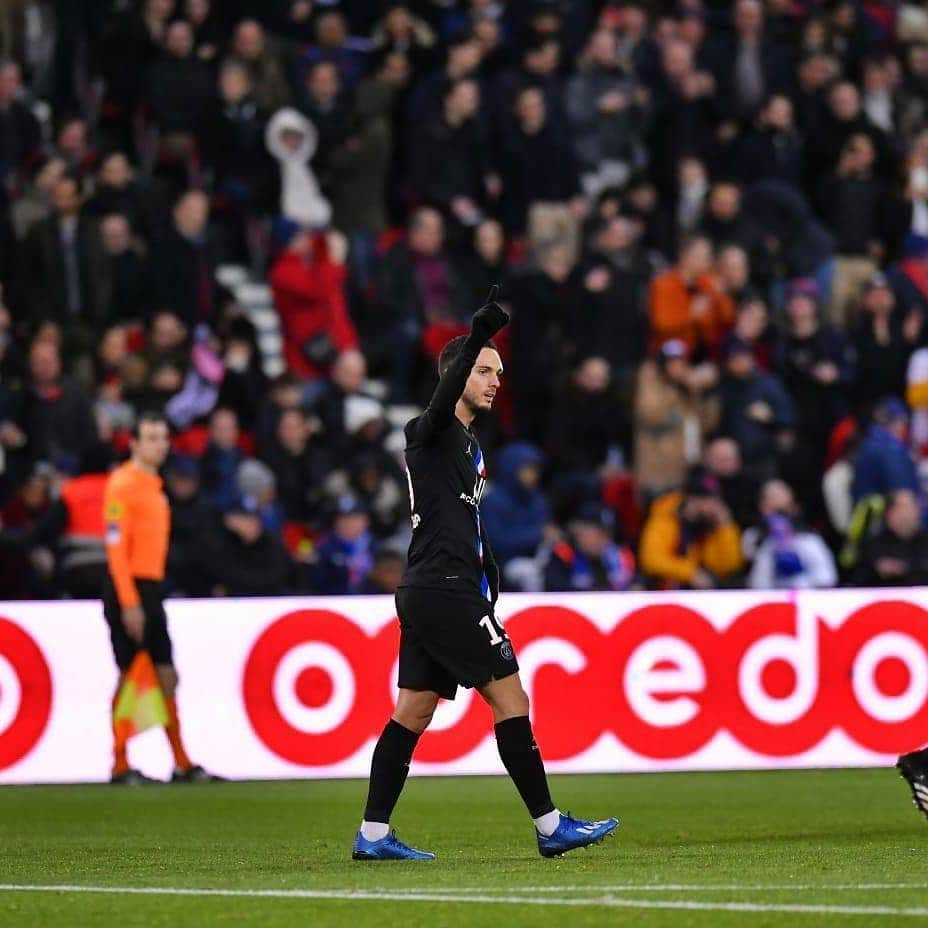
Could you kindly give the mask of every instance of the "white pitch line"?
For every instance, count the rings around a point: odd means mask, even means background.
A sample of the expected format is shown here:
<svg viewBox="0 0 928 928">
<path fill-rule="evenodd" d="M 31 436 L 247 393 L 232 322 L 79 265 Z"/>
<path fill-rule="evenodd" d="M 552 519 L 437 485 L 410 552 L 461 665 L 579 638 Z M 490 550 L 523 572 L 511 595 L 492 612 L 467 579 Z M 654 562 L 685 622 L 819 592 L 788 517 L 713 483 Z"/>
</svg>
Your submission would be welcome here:
<svg viewBox="0 0 928 928">
<path fill-rule="evenodd" d="M 595 884 L 519 886 L 518 892 L 565 892 L 588 891 L 620 892 L 635 891 L 664 892 L 702 892 L 723 891 L 727 892 L 750 891 L 864 891 L 928 889 L 928 882 L 913 882 L 909 883 L 809 884 L 645 884 L 638 883 L 618 884 Z M 437 888 L 437 891 L 460 892 L 487 892 L 487 887 L 463 888 Z"/>
<path fill-rule="evenodd" d="M 129 895 L 155 895 L 189 897 L 261 898 L 292 899 L 319 899 L 357 901 L 433 902 L 463 904 L 496 904 L 643 909 L 662 909 L 700 911 L 722 911 L 766 913 L 873 915 L 928 917 L 928 907 L 859 906 L 816 904 L 774 904 L 750 902 L 709 902 L 637 899 L 609 896 L 568 899 L 542 899 L 532 896 L 511 895 L 507 896 L 475 895 L 460 897 L 450 893 L 346 890 L 278 890 L 160 887 L 120 887 L 69 885 L 0 884 L 0 891 Z"/>
</svg>

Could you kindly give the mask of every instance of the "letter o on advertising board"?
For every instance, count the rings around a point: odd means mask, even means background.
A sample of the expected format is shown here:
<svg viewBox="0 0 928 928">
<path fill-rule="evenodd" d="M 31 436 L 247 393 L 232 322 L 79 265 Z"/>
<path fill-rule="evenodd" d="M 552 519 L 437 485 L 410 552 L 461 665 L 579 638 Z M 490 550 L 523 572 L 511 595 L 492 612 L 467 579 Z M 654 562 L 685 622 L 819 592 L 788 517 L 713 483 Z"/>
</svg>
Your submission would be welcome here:
<svg viewBox="0 0 928 928">
<path fill-rule="evenodd" d="M 31 636 L 7 619 L 0 617 L 0 770 L 10 767 L 29 753 L 42 736 L 50 717 L 52 701 L 52 682 L 50 670 L 40 649 Z"/>
<path fill-rule="evenodd" d="M 334 611 L 309 609 L 286 614 L 269 626 L 257 639 L 246 661 L 242 682 L 243 702 L 254 732 L 273 753 L 292 763 L 305 766 L 320 766 L 337 763 L 354 754 L 370 736 L 371 717 L 387 718 L 390 708 L 388 694 L 369 681 L 382 679 L 386 669 L 381 667 L 383 651 L 359 628 Z"/>
</svg>

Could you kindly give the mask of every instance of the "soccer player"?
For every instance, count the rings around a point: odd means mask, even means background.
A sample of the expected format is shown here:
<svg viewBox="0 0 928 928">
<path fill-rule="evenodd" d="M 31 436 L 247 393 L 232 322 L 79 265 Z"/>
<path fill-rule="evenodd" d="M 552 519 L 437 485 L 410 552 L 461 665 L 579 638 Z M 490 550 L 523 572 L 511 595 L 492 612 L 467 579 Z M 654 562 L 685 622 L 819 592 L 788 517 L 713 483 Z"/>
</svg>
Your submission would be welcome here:
<svg viewBox="0 0 928 928">
<path fill-rule="evenodd" d="M 104 498 L 105 536 L 108 568 L 103 590 L 103 607 L 120 676 L 116 692 L 120 692 L 126 672 L 139 649 L 148 650 L 167 704 L 169 720 L 166 731 L 175 759 L 172 782 L 200 782 L 217 779 L 189 760 L 182 742 L 175 698 L 178 679 L 174 666 L 162 595 L 170 529 L 170 510 L 158 472 L 169 451 L 169 431 L 167 421 L 160 413 L 148 412 L 140 416 L 132 432 L 130 460 L 112 472 L 107 482 Z M 151 780 L 128 766 L 126 738 L 114 727 L 114 761 L 111 783 L 139 785 Z"/>
<path fill-rule="evenodd" d="M 483 455 L 471 427 L 477 413 L 491 408 L 503 374 L 500 356 L 490 338 L 508 323 L 508 314 L 494 301 L 498 288 L 494 287 L 487 302 L 474 316 L 469 334 L 449 341 L 439 357 L 440 381 L 425 413 L 406 424 L 406 458 L 413 526 L 407 569 L 395 598 L 402 631 L 399 652 L 399 695 L 395 711 L 383 730 L 373 753 L 367 804 L 351 853 L 356 860 L 431 859 L 436 855 L 407 846 L 388 828 L 391 814 L 402 790 L 416 743 L 429 723 L 440 698 L 453 699 L 458 685 L 475 688 L 492 709 L 499 754 L 533 820 L 540 853 L 547 858 L 600 841 L 618 827 L 618 820 L 582 821 L 561 813 L 551 800 L 544 768 L 530 725 L 528 698 L 522 686 L 512 644 L 494 614 L 500 578 L 481 523 L 479 506 L 486 479 Z"/>
<path fill-rule="evenodd" d="M 914 804 L 919 811 L 928 816 L 928 747 L 901 756 L 898 760 L 897 767 L 902 777 L 908 784 L 911 790 Z"/>
</svg>

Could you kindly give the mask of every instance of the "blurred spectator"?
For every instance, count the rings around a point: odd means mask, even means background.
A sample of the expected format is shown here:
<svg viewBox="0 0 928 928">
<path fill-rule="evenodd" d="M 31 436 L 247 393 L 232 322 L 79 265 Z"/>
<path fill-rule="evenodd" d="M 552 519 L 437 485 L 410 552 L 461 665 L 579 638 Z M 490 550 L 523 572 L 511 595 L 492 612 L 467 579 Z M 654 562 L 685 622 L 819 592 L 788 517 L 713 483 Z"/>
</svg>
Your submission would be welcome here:
<svg viewBox="0 0 928 928">
<path fill-rule="evenodd" d="M 885 522 L 883 529 L 874 537 L 865 543 L 859 565 L 851 577 L 853 585 L 877 587 L 920 586 L 928 584 L 928 532 L 923 528 L 920 507 L 916 494 L 910 489 L 898 489 L 890 495 L 884 518 Z"/>
<path fill-rule="evenodd" d="M 791 448 L 795 440 L 794 431 L 797 419 L 794 403 L 781 382 L 775 375 L 757 370 L 751 345 L 732 338 L 726 348 L 725 371 L 720 386 L 722 410 L 721 430 L 735 439 L 754 469 L 761 474 L 774 468 L 776 454 Z"/>
<path fill-rule="evenodd" d="M 387 5 L 384 15 L 371 34 L 372 52 L 382 60 L 392 53 L 398 53 L 407 57 L 414 72 L 421 74 L 425 71 L 433 60 L 436 52 L 436 36 L 429 24 L 423 17 L 415 15 L 408 2 L 392 2 Z"/>
<path fill-rule="evenodd" d="M 838 576 L 834 558 L 821 536 L 803 526 L 798 514 L 798 507 L 792 492 L 782 480 L 770 480 L 761 489 L 759 507 L 763 520 L 762 534 L 755 553 L 747 584 L 753 589 L 789 589 L 828 588 L 836 585 Z"/>
<path fill-rule="evenodd" d="M 734 320 L 734 307 L 730 299 L 723 294 L 712 271 L 712 251 L 709 240 L 696 236 L 683 245 L 677 267 L 655 277 L 651 285 L 650 300 L 651 344 L 658 345 L 672 339 L 681 339 L 691 352 L 708 351 L 714 349 Z"/>
<path fill-rule="evenodd" d="M 316 175 L 308 164 L 318 146 L 318 134 L 313 124 L 295 109 L 285 108 L 275 113 L 268 124 L 265 133 L 265 143 L 269 152 L 279 163 L 279 211 L 285 219 L 302 224 L 312 229 L 321 229 L 328 225 L 331 215 L 331 206 L 320 190 Z"/>
<path fill-rule="evenodd" d="M 915 463 L 905 441 L 908 427 L 908 412 L 903 402 L 895 398 L 888 398 L 881 401 L 873 412 L 873 419 L 859 448 L 856 460 L 852 489 L 852 495 L 855 502 L 872 495 L 887 495 L 904 488 L 918 494 L 919 484 Z"/>
<path fill-rule="evenodd" d="M 362 288 L 368 285 L 374 259 L 374 239 L 387 228 L 387 185 L 394 139 L 392 114 L 395 103 L 409 79 L 408 67 L 402 58 L 390 56 L 379 71 L 361 83 L 354 94 L 354 106 L 344 134 L 331 153 L 326 176 L 332 203 L 334 226 L 348 236 L 351 248 L 349 258 Z"/>
<path fill-rule="evenodd" d="M 91 145 L 88 136 L 88 127 L 85 120 L 76 116 L 69 116 L 59 125 L 56 136 L 55 155 L 65 162 L 67 172 L 79 180 L 82 189 L 98 167 L 98 153 Z"/>
<path fill-rule="evenodd" d="M 65 164 L 61 158 L 49 158 L 43 162 L 39 160 L 34 166 L 35 172 L 31 181 L 24 185 L 22 193 L 10 209 L 10 215 L 16 240 L 21 241 L 27 238 L 29 232 L 36 224 L 48 219 L 54 210 L 54 191 L 58 181 L 65 175 Z"/>
<path fill-rule="evenodd" d="M 741 449 L 732 437 L 720 436 L 708 443 L 705 449 L 702 462 L 707 472 L 718 480 L 722 498 L 732 514 L 734 520 L 739 526 L 746 527 L 755 523 L 757 514 L 757 481 L 746 469 Z"/>
<path fill-rule="evenodd" d="M 225 408 L 218 408 L 211 414 L 209 422 L 209 441 L 202 459 L 200 470 L 203 490 L 211 504 L 222 512 L 228 512 L 240 495 L 236 478 L 239 467 L 243 460 L 243 455 L 239 447 L 240 433 L 237 417 L 233 411 Z"/>
<path fill-rule="evenodd" d="M 272 165 L 265 147 L 264 134 L 267 117 L 255 100 L 249 71 L 241 61 L 231 59 L 222 63 L 219 71 L 218 98 L 212 101 L 210 113 L 201 132 L 203 161 L 214 171 L 213 183 L 217 194 L 215 201 L 217 218 L 224 231 L 223 251 L 228 258 L 245 261 L 249 259 L 248 228 L 248 214 L 261 211 L 267 206 L 272 186 Z"/>
<path fill-rule="evenodd" d="M 4 599 L 47 598 L 53 591 L 52 578 L 54 563 L 50 552 L 36 547 L 29 549 L 23 543 L 24 536 L 31 536 L 50 505 L 50 486 L 53 469 L 46 463 L 39 463 L 32 468 L 17 488 L 15 494 L 0 510 L 0 596 Z"/>
<path fill-rule="evenodd" d="M 153 123 L 160 131 L 159 146 L 164 153 L 179 159 L 189 158 L 195 151 L 197 135 L 208 112 L 213 92 L 213 79 L 209 67 L 194 55 L 194 37 L 192 28 L 188 23 L 180 20 L 171 23 L 165 32 L 164 53 L 152 66 L 148 78 L 147 96 Z"/>
<path fill-rule="evenodd" d="M 204 529 L 214 517 L 214 512 L 202 496 L 200 486 L 199 465 L 196 459 L 187 455 L 177 454 L 170 456 L 164 467 L 165 489 L 171 508 L 171 530 L 167 571 L 167 575 L 173 594 L 191 596 L 210 595 L 209 586 L 202 574 L 198 560 L 198 552 L 202 541 Z"/>
<path fill-rule="evenodd" d="M 373 543 L 368 512 L 360 501 L 348 495 L 338 500 L 331 531 L 316 551 L 316 562 L 310 571 L 313 590 L 324 595 L 343 595 L 361 592 L 365 581 L 373 566 Z"/>
<path fill-rule="evenodd" d="M 157 202 L 157 193 L 150 183 L 137 177 L 126 154 L 120 150 L 105 156 L 101 162 L 93 193 L 84 204 L 83 214 L 99 219 L 111 214 L 120 214 L 128 220 L 133 234 L 146 241 L 150 241 L 162 219 L 162 212 L 167 213 Z"/>
<path fill-rule="evenodd" d="M 465 226 L 470 227 L 480 222 L 490 170 L 488 145 L 477 119 L 480 103 L 480 91 L 476 80 L 462 79 L 450 85 L 444 94 L 442 110 L 429 122 L 415 129 L 414 146 L 415 154 L 412 172 L 412 191 L 420 201 L 436 206 Z"/>
<path fill-rule="evenodd" d="M 640 570 L 656 585 L 667 588 L 711 589 L 732 582 L 743 564 L 739 528 L 733 521 L 729 510 L 721 498 L 718 480 L 698 467 L 689 474 L 682 490 L 660 497 L 653 503 L 643 529 L 639 550 Z"/>
<path fill-rule="evenodd" d="M 318 61 L 331 62 L 337 67 L 340 79 L 349 85 L 353 85 L 363 76 L 366 63 L 364 53 L 369 49 L 367 42 L 349 35 L 348 23 L 343 13 L 338 9 L 322 10 L 315 20 L 315 41 L 303 55 L 303 64 L 311 67 Z"/>
<path fill-rule="evenodd" d="M 290 370 L 302 377 L 312 379 L 324 376 L 340 353 L 357 348 L 357 334 L 347 311 L 343 289 L 345 274 L 344 266 L 332 258 L 325 236 L 311 234 L 288 220 L 278 220 L 279 241 L 285 248 L 271 270 L 269 278 L 284 337 L 284 355 Z"/>
<path fill-rule="evenodd" d="M 730 116 L 749 117 L 755 114 L 768 96 L 789 90 L 791 85 L 790 62 L 785 51 L 765 29 L 763 3 L 759 0 L 736 0 L 733 9 L 733 31 L 725 42 L 720 43 L 717 60 L 718 98 Z"/>
<path fill-rule="evenodd" d="M 211 524 L 203 534 L 197 557 L 197 562 L 213 596 L 281 595 L 292 587 L 293 564 L 281 541 L 263 526 L 260 514 L 240 500 Z"/>
<path fill-rule="evenodd" d="M 514 408 L 516 432 L 519 437 L 539 445 L 546 441 L 549 424 L 548 410 L 555 399 L 557 380 L 565 359 L 564 328 L 580 298 L 568 248 L 563 244 L 550 244 L 537 251 L 537 267 L 514 279 L 511 297 L 513 313 L 510 335 Z"/>
<path fill-rule="evenodd" d="M 594 502 L 583 505 L 569 524 L 569 539 L 555 544 L 545 570 L 544 589 L 549 592 L 621 591 L 629 589 L 635 575 L 635 558 L 629 547 L 617 545 L 613 539 L 614 518 L 611 512 Z"/>
<path fill-rule="evenodd" d="M 717 372 L 713 365 L 691 366 L 689 349 L 682 340 L 672 339 L 663 343 L 652 359 L 644 362 L 639 369 L 634 406 L 634 458 L 636 479 L 640 492 L 646 497 L 666 492 L 681 485 L 687 469 L 698 461 L 704 439 L 716 429 L 719 421 L 720 409 L 717 397 L 711 392 L 717 381 Z"/>
<path fill-rule="evenodd" d="M 330 456 L 323 444 L 313 438 L 314 426 L 304 410 L 298 407 L 292 407 L 281 410 L 274 437 L 261 452 L 261 456 L 274 473 L 278 494 L 287 519 L 308 522 L 319 516 L 320 490 L 323 480 L 331 466 Z"/>
<path fill-rule="evenodd" d="M 846 414 L 848 406 L 847 390 L 854 377 L 853 359 L 845 334 L 821 320 L 819 307 L 814 296 L 814 285 L 804 285 L 794 287 L 786 308 L 787 319 L 783 336 L 777 348 L 774 369 L 791 395 L 797 411 L 797 430 L 812 458 L 814 467 L 820 466 L 831 429 Z"/>
<path fill-rule="evenodd" d="M 94 221 L 81 215 L 82 199 L 77 178 L 66 174 L 57 181 L 52 192 L 53 214 L 32 226 L 25 244 L 25 273 L 26 302 L 33 323 L 50 319 L 74 332 L 92 329 L 103 321 L 105 310 L 106 265 L 103 245 L 97 225 Z"/>
<path fill-rule="evenodd" d="M 191 328 L 198 322 L 212 323 L 228 299 L 228 293 L 215 281 L 216 257 L 208 229 L 210 206 L 208 197 L 202 192 L 193 190 L 185 193 L 179 198 L 173 210 L 173 222 L 167 234 L 154 244 L 152 251 L 152 264 L 158 271 L 154 280 L 153 295 L 156 307 L 170 311 Z"/>
<path fill-rule="evenodd" d="M 534 557 L 543 541 L 551 516 L 548 501 L 540 485 L 543 456 L 538 448 L 523 442 L 514 442 L 503 447 L 497 454 L 496 476 L 481 504 L 481 513 L 495 557 L 502 568 L 514 557 Z"/>
<path fill-rule="evenodd" d="M 360 447 L 350 456 L 350 464 L 333 470 L 325 482 L 325 493 L 331 498 L 339 499 L 349 495 L 356 498 L 369 515 L 371 532 L 377 540 L 390 539 L 409 518 L 408 493 L 403 476 L 398 470 L 391 456 L 379 445 L 379 436 L 367 447 Z"/>
<path fill-rule="evenodd" d="M 924 317 L 921 311 L 914 307 L 901 319 L 895 314 L 896 298 L 884 274 L 877 273 L 870 277 L 864 286 L 860 301 L 860 309 L 852 330 L 856 367 L 853 395 L 856 402 L 864 410 L 871 408 L 880 399 L 886 396 L 902 396 L 906 391 L 906 371 L 910 357 L 924 330 Z"/>
<path fill-rule="evenodd" d="M 254 511 L 260 516 L 264 529 L 275 536 L 281 536 L 284 520 L 284 512 L 277 498 L 276 480 L 273 471 L 265 464 L 255 459 L 246 459 L 239 464 L 235 476 L 235 483 L 238 495 L 247 509 Z"/>
<path fill-rule="evenodd" d="M 567 90 L 567 107 L 574 143 L 574 149 L 582 176 L 585 192 L 589 195 L 596 195 L 605 187 L 624 183 L 631 172 L 646 160 L 641 135 L 645 117 L 642 95 L 634 80 L 627 76 L 618 63 L 616 35 L 607 29 L 599 29 L 591 35 L 587 49 L 576 74 L 569 82 Z"/>
<path fill-rule="evenodd" d="M 259 107 L 266 112 L 274 112 L 288 103 L 290 98 L 290 91 L 280 62 L 277 57 L 270 49 L 262 26 L 255 20 L 247 19 L 240 22 L 235 30 L 232 46 L 232 52 L 234 56 L 244 62 L 249 71 L 255 99 Z"/>
<path fill-rule="evenodd" d="M 41 139 L 41 130 L 38 120 L 21 98 L 22 94 L 21 72 L 18 64 L 10 59 L 0 59 L 0 186 L 13 186 L 19 183 L 30 165 L 31 160 L 38 156 Z"/>
<path fill-rule="evenodd" d="M 393 596 L 401 582 L 406 563 L 405 554 L 391 548 L 381 547 L 374 552 L 372 567 L 359 588 L 358 593 L 373 595 L 388 595 Z"/>
<path fill-rule="evenodd" d="M 608 471 L 618 470 L 628 457 L 630 429 L 628 419 L 615 386 L 609 365 L 603 358 L 594 356 L 580 360 L 571 372 L 569 383 L 555 396 L 555 405 L 550 414 L 550 427 L 548 444 L 552 469 L 559 479 L 583 478 L 595 482 Z"/>
<path fill-rule="evenodd" d="M 131 227 L 127 217 L 118 213 L 110 213 L 101 219 L 100 230 L 108 268 L 105 279 L 109 285 L 109 291 L 106 295 L 106 305 L 101 322 L 106 325 L 146 319 L 151 305 L 150 300 L 151 285 L 150 270 L 143 248 L 138 241 L 133 239 Z"/>
<path fill-rule="evenodd" d="M 534 247 L 562 239 L 575 257 L 579 252 L 578 221 L 585 214 L 585 205 L 580 195 L 579 171 L 572 152 L 557 124 L 549 117 L 547 100 L 541 88 L 531 86 L 519 91 L 514 104 L 515 124 L 509 134 L 501 159 L 503 190 L 502 211 L 509 230 L 515 234 L 526 234 Z"/>
<path fill-rule="evenodd" d="M 864 133 L 851 135 L 842 149 L 839 162 L 825 179 L 820 194 L 821 211 L 831 228 L 836 230 L 836 248 L 837 254 L 831 304 L 831 319 L 843 325 L 849 304 L 863 282 L 873 274 L 884 251 L 883 242 L 888 241 L 888 186 L 875 174 L 876 152 L 873 141 Z"/>
<path fill-rule="evenodd" d="M 73 381 L 62 375 L 61 356 L 57 345 L 48 339 L 34 342 L 29 351 L 29 374 L 20 399 L 16 423 L 28 439 L 24 450 L 33 461 L 46 460 L 76 472 L 82 456 L 96 441 L 96 427 L 90 403 L 84 391 Z"/>
<path fill-rule="evenodd" d="M 332 151 L 347 135 L 351 113 L 351 106 L 342 84 L 338 69 L 332 61 L 323 59 L 315 63 L 307 70 L 301 95 L 298 102 L 298 109 L 310 122 L 318 134 L 318 145 L 314 167 L 321 172 L 328 165 Z"/>
<path fill-rule="evenodd" d="M 393 399 L 402 403 L 411 397 L 412 366 L 418 352 L 418 341 L 423 326 L 439 323 L 463 322 L 477 308 L 467 303 L 467 291 L 446 251 L 444 222 L 440 213 L 429 207 L 419 207 L 410 217 L 407 240 L 395 244 L 384 257 L 375 282 L 376 304 L 359 322 L 363 348 L 373 370 L 388 373 Z"/>
<path fill-rule="evenodd" d="M 778 180 L 798 190 L 801 188 L 801 178 L 804 140 L 795 126 L 792 101 L 785 95 L 772 95 L 760 112 L 754 130 L 746 134 L 739 148 L 736 163 L 742 182 L 767 179 Z"/>
</svg>

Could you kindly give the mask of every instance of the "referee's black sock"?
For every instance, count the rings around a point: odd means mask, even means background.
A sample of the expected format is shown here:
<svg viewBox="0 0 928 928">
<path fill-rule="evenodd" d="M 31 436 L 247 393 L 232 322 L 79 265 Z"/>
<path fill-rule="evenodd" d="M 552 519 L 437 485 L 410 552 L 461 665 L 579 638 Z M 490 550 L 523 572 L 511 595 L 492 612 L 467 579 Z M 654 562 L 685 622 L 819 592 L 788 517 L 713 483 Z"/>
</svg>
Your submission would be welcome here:
<svg viewBox="0 0 928 928">
<path fill-rule="evenodd" d="M 555 810 L 549 791 L 542 759 L 533 735 L 528 715 L 503 720 L 495 725 L 495 729 L 499 754 L 504 765 L 515 785 L 532 818 L 536 820 Z"/>
<path fill-rule="evenodd" d="M 408 729 L 391 718 L 384 728 L 373 753 L 367 802 L 364 815 L 365 822 L 389 823 L 391 815 L 407 778 L 411 758 L 420 734 Z"/>
</svg>

